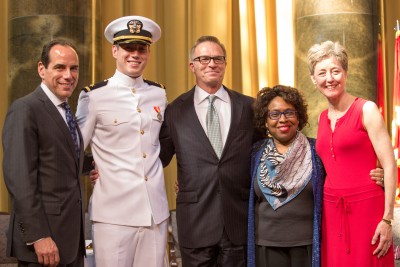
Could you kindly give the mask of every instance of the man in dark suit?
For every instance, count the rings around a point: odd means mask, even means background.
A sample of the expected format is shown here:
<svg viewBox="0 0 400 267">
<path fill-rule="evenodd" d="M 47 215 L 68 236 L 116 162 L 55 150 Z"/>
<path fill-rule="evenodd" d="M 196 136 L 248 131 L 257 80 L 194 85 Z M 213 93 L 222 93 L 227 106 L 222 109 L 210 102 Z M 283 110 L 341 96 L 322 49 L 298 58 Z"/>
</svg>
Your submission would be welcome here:
<svg viewBox="0 0 400 267">
<path fill-rule="evenodd" d="M 11 197 L 12 209 L 8 234 L 7 256 L 17 257 L 20 266 L 83 266 L 84 248 L 83 212 L 82 189 L 79 178 L 83 159 L 83 143 L 80 131 L 76 125 L 72 114 L 66 101 L 71 95 L 77 84 L 79 71 L 79 64 L 78 55 L 72 45 L 65 41 L 59 40 L 54 40 L 44 45 L 38 68 L 38 73 L 42 80 L 41 85 L 32 93 L 15 101 L 11 106 L 7 114 L 2 135 L 4 154 L 3 168 L 5 182 Z"/>
<path fill-rule="evenodd" d="M 246 259 L 247 225 L 247 215 L 250 185 L 250 156 L 254 135 L 253 116 L 252 107 L 253 99 L 229 89 L 222 85 L 226 66 L 226 50 L 217 38 L 212 36 L 203 36 L 197 40 L 190 53 L 190 68 L 196 77 L 196 86 L 180 96 L 169 105 L 165 113 L 165 120 L 160 134 L 161 150 L 160 158 L 166 166 L 175 153 L 177 159 L 179 191 L 177 195 L 177 218 L 178 236 L 183 266 L 245 266 Z M 212 116 L 217 118 L 220 130 L 211 134 L 212 123 L 208 118 Z M 213 95 L 216 100 L 209 100 L 209 95 Z"/>
</svg>

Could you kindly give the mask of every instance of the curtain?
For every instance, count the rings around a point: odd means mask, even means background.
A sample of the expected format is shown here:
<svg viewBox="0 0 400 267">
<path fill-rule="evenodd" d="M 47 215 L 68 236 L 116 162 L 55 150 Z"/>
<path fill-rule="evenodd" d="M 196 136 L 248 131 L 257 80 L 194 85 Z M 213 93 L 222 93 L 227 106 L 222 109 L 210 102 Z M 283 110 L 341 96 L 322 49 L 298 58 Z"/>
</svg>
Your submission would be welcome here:
<svg viewBox="0 0 400 267">
<path fill-rule="evenodd" d="M 91 0 L 99 3 L 100 7 L 91 19 L 99 22 L 101 33 L 107 24 L 120 16 L 135 15 L 141 15 L 152 19 L 158 23 L 162 30 L 162 38 L 151 47 L 151 57 L 144 73 L 144 78 L 165 84 L 168 100 L 171 102 L 178 96 L 193 87 L 195 83 L 194 77 L 188 68 L 190 48 L 199 36 L 206 35 L 216 35 L 225 46 L 227 51 L 227 67 L 224 81 L 224 85 L 247 95 L 255 97 L 257 93 L 262 87 L 279 84 L 278 69 L 284 70 L 283 77 L 288 78 L 294 76 L 294 70 L 278 65 L 278 53 L 287 56 L 280 64 L 290 61 L 294 52 L 289 48 L 281 48 L 285 43 L 289 43 L 287 37 L 292 33 L 282 32 L 278 28 L 279 20 L 287 20 L 290 25 L 292 22 L 291 9 L 281 9 L 282 3 L 291 3 L 293 0 L 280 0 L 278 4 L 276 0 L 179 0 L 169 1 L 149 0 L 143 1 L 121 0 Z M 111 54 L 111 46 L 102 35 L 101 39 L 96 41 L 97 54 L 96 63 L 101 65 L 102 71 L 100 79 L 106 79 L 112 76 L 115 71 L 115 60 Z M 165 170 L 165 180 L 170 209 L 175 209 L 175 200 L 174 185 L 176 178 L 176 162 L 172 162 Z M 8 211 L 8 194 L 4 184 L 0 180 L 0 210 Z M 3 35 L 7 36 L 7 1 L 0 1 L 0 14 L 6 14 L 0 18 L 0 26 L 3 25 Z M 8 105 L 5 101 L 7 95 L 3 99 L 0 111 L 0 122 L 2 122 Z M 86 199 L 91 195 L 91 183 L 86 178 L 85 185 Z M 87 84 L 99 81 L 97 77 L 95 81 L 86 81 Z M 278 34 L 282 35 L 280 46 Z M 29 13 L 29 5 L 25 11 Z"/>
</svg>

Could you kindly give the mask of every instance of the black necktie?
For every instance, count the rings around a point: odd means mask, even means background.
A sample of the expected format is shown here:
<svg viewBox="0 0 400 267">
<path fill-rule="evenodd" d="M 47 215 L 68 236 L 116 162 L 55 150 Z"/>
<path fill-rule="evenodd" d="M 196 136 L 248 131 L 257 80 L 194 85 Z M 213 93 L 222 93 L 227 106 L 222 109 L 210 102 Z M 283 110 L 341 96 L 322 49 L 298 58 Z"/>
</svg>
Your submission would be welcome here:
<svg viewBox="0 0 400 267">
<path fill-rule="evenodd" d="M 79 146 L 77 132 L 76 123 L 72 113 L 70 107 L 67 102 L 63 102 L 60 106 L 65 109 L 66 115 L 66 119 L 70 133 L 75 145 L 75 148 L 78 159 L 79 157 L 80 152 L 79 150 Z"/>
</svg>

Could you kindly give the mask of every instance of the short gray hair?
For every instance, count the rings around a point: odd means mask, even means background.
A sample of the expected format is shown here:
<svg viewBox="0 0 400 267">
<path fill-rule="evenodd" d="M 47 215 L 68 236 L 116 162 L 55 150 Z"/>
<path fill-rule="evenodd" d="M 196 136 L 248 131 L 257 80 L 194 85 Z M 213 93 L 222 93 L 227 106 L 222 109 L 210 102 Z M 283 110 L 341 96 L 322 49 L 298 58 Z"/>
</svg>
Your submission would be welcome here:
<svg viewBox="0 0 400 267">
<path fill-rule="evenodd" d="M 221 43 L 217 37 L 213 36 L 200 36 L 192 47 L 190 53 L 190 60 L 193 60 L 193 58 L 195 50 L 199 44 L 206 42 L 212 42 L 220 46 L 223 51 L 224 56 L 226 59 L 226 51 L 225 46 Z"/>
<path fill-rule="evenodd" d="M 319 44 L 315 44 L 309 49 L 308 54 L 308 65 L 310 76 L 314 74 L 316 64 L 325 59 L 332 56 L 338 60 L 342 67 L 347 73 L 348 69 L 348 56 L 346 51 L 344 47 L 338 42 L 333 42 L 329 40 Z"/>
</svg>

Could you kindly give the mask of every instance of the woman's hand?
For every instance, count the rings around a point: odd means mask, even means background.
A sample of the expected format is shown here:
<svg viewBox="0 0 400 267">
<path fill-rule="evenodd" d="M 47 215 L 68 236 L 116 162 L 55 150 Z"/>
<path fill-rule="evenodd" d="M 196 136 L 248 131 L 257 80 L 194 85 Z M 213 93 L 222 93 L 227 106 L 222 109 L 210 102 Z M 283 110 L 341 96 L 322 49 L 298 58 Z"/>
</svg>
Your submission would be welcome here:
<svg viewBox="0 0 400 267">
<path fill-rule="evenodd" d="M 377 247 L 373 253 L 373 255 L 377 255 L 378 258 L 382 257 L 386 254 L 393 242 L 393 237 L 392 226 L 387 223 L 383 221 L 379 222 L 379 223 L 377 227 L 371 243 L 373 245 L 375 245 L 379 238 L 379 243 Z"/>
</svg>

